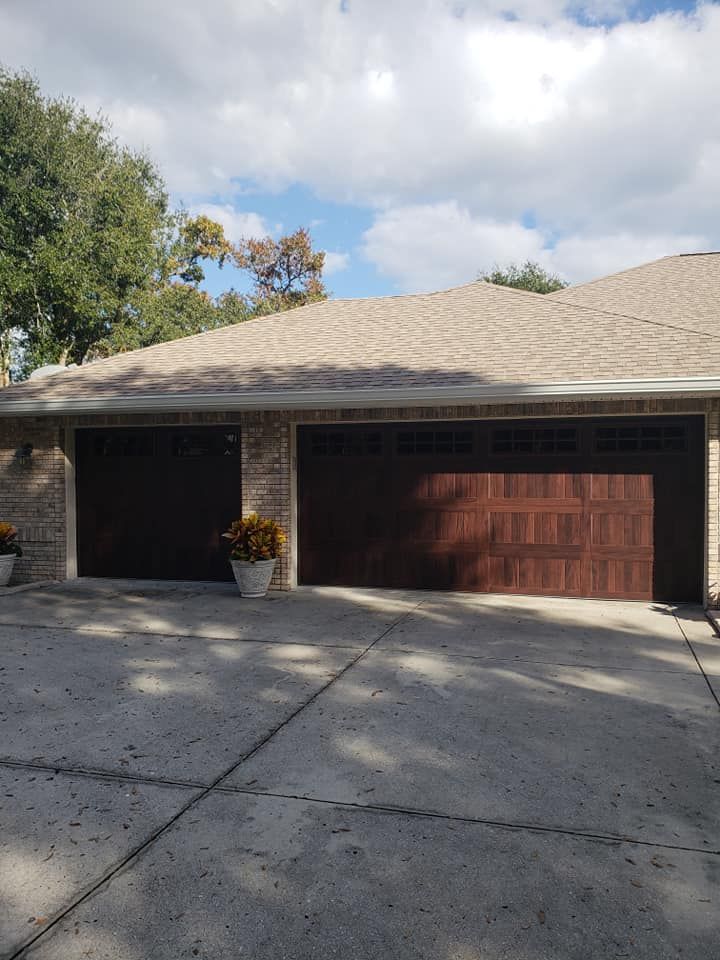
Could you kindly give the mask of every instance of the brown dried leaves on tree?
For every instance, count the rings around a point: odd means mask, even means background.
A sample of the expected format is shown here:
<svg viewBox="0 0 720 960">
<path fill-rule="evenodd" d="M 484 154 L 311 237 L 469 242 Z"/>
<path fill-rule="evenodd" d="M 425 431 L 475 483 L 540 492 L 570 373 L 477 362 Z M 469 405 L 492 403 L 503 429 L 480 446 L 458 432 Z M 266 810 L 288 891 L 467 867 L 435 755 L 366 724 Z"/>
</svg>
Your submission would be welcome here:
<svg viewBox="0 0 720 960">
<path fill-rule="evenodd" d="M 308 229 L 300 228 L 295 232 L 276 240 L 271 237 L 243 240 L 234 251 L 234 259 L 237 266 L 249 274 L 254 285 L 249 298 L 256 313 L 271 313 L 327 298 L 327 292 L 322 280 L 322 273 L 325 257 L 324 251 L 313 251 L 311 238 Z"/>
</svg>

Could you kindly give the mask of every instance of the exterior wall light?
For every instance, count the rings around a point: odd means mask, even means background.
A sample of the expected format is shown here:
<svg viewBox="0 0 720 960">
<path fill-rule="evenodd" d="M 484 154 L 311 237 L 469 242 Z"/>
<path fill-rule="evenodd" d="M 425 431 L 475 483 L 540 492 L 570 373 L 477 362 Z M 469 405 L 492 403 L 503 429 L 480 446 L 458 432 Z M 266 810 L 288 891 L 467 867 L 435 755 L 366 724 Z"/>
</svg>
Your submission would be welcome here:
<svg viewBox="0 0 720 960">
<path fill-rule="evenodd" d="M 33 451 L 33 445 L 30 443 L 24 443 L 14 452 L 14 457 L 19 464 L 24 467 L 28 467 L 30 464 Z"/>
</svg>

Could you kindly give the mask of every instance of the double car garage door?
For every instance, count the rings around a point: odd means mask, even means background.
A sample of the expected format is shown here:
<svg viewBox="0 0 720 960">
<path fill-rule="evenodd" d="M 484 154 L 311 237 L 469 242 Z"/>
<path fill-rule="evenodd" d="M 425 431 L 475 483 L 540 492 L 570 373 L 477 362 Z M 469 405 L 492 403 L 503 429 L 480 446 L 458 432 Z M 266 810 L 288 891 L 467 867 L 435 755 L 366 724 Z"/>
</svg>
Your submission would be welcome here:
<svg viewBox="0 0 720 960">
<path fill-rule="evenodd" d="M 299 435 L 299 578 L 303 583 L 403 587 L 635 599 L 697 600 L 701 596 L 704 496 L 704 424 L 701 417 L 690 418 L 416 423 L 301 428 Z"/>
<path fill-rule="evenodd" d="M 697 600 L 701 597 L 704 500 L 704 423 L 701 417 L 637 419 L 397 423 L 302 427 L 298 428 L 298 574 L 300 583 L 422 588 L 638 599 Z M 77 430 L 78 567 L 80 575 L 210 580 L 230 579 L 227 550 L 219 535 L 241 510 L 240 432 L 238 427 L 176 428 Z"/>
</svg>

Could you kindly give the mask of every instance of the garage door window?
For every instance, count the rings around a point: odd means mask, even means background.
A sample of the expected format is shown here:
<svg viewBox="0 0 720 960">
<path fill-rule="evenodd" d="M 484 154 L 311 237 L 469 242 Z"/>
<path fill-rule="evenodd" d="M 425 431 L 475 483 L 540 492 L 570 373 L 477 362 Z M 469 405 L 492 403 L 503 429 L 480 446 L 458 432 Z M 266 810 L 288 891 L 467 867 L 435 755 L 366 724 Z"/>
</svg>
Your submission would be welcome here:
<svg viewBox="0 0 720 960">
<path fill-rule="evenodd" d="M 98 434 L 93 437 L 92 446 L 92 455 L 99 457 L 125 457 L 152 456 L 154 452 L 154 437 L 151 431 L 140 431 L 136 433 L 121 433 L 117 432 L 105 434 Z"/>
<path fill-rule="evenodd" d="M 191 457 L 238 456 L 240 452 L 240 439 L 239 432 L 231 431 L 226 433 L 186 433 L 173 435 L 171 441 L 171 449 L 173 457 Z"/>
<path fill-rule="evenodd" d="M 492 454 L 534 454 L 538 455 L 572 453 L 578 452 L 578 436 L 576 428 L 522 428 L 518 429 L 497 429 L 492 432 L 491 445 Z"/>
<path fill-rule="evenodd" d="M 687 450 L 687 430 L 683 424 L 656 425 L 649 424 L 628 426 L 598 427 L 595 431 L 595 450 L 599 453 L 624 453 L 647 452 L 665 453 L 672 452 L 683 452 Z"/>
<path fill-rule="evenodd" d="M 311 434 L 311 453 L 313 457 L 377 456 L 382 454 L 382 434 L 378 431 L 359 432 L 337 431 L 324 431 Z"/>
<path fill-rule="evenodd" d="M 473 431 L 461 430 L 418 430 L 416 431 L 400 431 L 397 435 L 397 453 L 402 456 L 413 455 L 465 455 L 473 453 Z"/>
</svg>

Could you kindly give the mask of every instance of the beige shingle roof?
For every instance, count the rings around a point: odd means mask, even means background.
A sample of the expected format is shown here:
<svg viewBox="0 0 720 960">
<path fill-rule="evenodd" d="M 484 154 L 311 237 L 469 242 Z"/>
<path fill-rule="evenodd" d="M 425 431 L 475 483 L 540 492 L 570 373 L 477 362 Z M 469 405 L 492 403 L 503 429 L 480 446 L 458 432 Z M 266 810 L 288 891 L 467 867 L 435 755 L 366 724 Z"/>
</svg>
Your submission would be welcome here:
<svg viewBox="0 0 720 960">
<path fill-rule="evenodd" d="M 18 401 L 56 401 L 165 395 L 218 394 L 220 406 L 224 395 L 282 391 L 337 390 L 340 406 L 343 391 L 511 383 L 515 384 L 717 375 L 720 370 L 720 339 L 706 331 L 680 332 L 674 327 L 574 304 L 570 291 L 563 297 L 552 298 L 478 282 L 437 293 L 392 297 L 328 301 L 125 354 L 39 380 L 11 386 L 0 393 L 0 410 Z M 710 310 L 704 316 L 710 330 Z"/>
<path fill-rule="evenodd" d="M 599 309 L 677 325 L 685 329 L 720 336 L 720 252 L 670 256 L 587 283 L 571 287 L 550 295 L 555 300 L 568 304 L 583 305 Z"/>
</svg>

